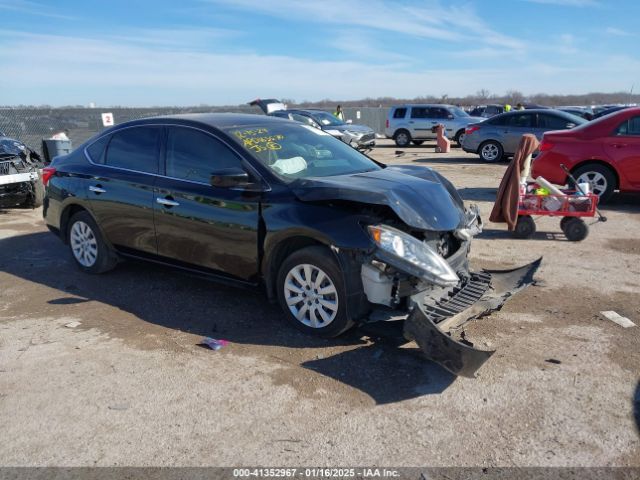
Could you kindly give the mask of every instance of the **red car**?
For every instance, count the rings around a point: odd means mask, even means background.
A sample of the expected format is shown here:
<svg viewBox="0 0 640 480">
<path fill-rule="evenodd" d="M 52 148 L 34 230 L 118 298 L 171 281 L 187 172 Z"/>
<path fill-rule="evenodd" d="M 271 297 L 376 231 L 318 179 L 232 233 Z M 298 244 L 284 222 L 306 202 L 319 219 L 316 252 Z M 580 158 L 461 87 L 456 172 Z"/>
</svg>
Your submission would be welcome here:
<svg viewBox="0 0 640 480">
<path fill-rule="evenodd" d="M 640 192 L 640 107 L 632 107 L 616 112 L 569 130 L 547 132 L 543 136 L 540 146 L 540 153 L 534 161 L 532 168 L 532 176 L 536 178 L 540 176 L 555 184 L 564 185 L 568 183 L 567 175 L 559 165 L 564 164 L 572 173 L 579 183 L 590 183 L 593 193 L 598 194 L 601 202 L 606 201 L 616 189 L 625 192 Z"/>
</svg>

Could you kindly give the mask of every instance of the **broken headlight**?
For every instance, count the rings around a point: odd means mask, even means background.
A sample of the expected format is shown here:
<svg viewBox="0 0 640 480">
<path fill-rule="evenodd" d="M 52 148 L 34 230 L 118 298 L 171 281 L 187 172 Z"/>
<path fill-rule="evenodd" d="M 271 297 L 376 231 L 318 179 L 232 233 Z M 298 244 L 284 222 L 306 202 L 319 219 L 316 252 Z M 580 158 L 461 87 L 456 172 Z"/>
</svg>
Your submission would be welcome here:
<svg viewBox="0 0 640 480">
<path fill-rule="evenodd" d="M 380 250 L 379 255 L 380 259 L 401 270 L 435 284 L 443 287 L 456 285 L 460 280 L 446 260 L 429 246 L 408 234 L 394 228 L 384 225 L 368 226 L 369 233 Z"/>
</svg>

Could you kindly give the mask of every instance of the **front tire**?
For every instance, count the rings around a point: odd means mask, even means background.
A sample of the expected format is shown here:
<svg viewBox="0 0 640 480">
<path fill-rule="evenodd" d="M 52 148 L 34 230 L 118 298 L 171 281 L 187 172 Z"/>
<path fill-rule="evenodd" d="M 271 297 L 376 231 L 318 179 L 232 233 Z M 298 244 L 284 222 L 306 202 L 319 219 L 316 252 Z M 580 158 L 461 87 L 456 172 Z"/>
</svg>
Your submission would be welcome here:
<svg viewBox="0 0 640 480">
<path fill-rule="evenodd" d="M 609 168 L 599 164 L 587 164 L 574 170 L 573 175 L 579 183 L 590 183 L 591 192 L 599 196 L 600 203 L 603 203 L 610 199 L 614 192 L 616 187 L 616 179 L 614 174 Z"/>
<path fill-rule="evenodd" d="M 522 215 L 524 216 L 519 216 L 513 232 L 513 234 L 516 238 L 525 239 L 531 238 L 536 232 L 536 227 L 535 222 L 531 216 L 527 215 Z"/>
<path fill-rule="evenodd" d="M 568 240 L 571 241 L 576 242 L 584 240 L 588 235 L 588 227 L 584 221 L 581 218 L 573 217 L 566 221 L 562 228 L 563 232 Z"/>
<path fill-rule="evenodd" d="M 495 141 L 487 141 L 482 144 L 479 148 L 479 153 L 480 159 L 486 162 L 491 163 L 497 162 L 501 160 L 504 155 L 504 151 L 502 146 L 499 142 Z"/>
<path fill-rule="evenodd" d="M 278 299 L 288 321 L 296 328 L 307 334 L 328 338 L 336 337 L 351 327 L 354 323 L 347 315 L 345 286 L 342 272 L 336 259 L 331 251 L 325 247 L 317 246 L 302 248 L 290 255 L 282 264 L 277 277 L 277 287 Z"/>
<path fill-rule="evenodd" d="M 77 212 L 70 220 L 68 228 L 67 237 L 72 256 L 77 266 L 83 271 L 87 273 L 96 274 L 107 272 L 115 267 L 117 263 L 117 258 L 104 241 L 97 225 L 89 213 L 85 211 Z"/>
<path fill-rule="evenodd" d="M 398 147 L 404 148 L 409 146 L 412 140 L 411 135 L 407 130 L 400 130 L 395 134 L 394 138 L 395 142 Z"/>
</svg>

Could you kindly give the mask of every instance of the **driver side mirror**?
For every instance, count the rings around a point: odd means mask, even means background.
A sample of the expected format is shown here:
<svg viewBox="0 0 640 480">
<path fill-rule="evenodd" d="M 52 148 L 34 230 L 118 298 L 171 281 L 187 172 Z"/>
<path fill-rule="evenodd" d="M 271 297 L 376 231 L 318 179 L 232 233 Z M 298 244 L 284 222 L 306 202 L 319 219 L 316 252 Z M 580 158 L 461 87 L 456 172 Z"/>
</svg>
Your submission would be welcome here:
<svg viewBox="0 0 640 480">
<path fill-rule="evenodd" d="M 223 169 L 213 173 L 210 178 L 210 182 L 213 187 L 224 188 L 240 187 L 247 186 L 253 183 L 248 173 L 240 168 L 231 168 L 227 169 Z"/>
</svg>

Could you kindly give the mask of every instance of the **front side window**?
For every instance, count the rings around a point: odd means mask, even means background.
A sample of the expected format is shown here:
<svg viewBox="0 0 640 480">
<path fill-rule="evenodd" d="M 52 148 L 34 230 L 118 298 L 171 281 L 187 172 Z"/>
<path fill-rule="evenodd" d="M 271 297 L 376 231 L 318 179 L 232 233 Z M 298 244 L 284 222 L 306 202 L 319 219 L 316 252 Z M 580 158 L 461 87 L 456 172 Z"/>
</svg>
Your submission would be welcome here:
<svg viewBox="0 0 640 480">
<path fill-rule="evenodd" d="M 449 114 L 449 113 L 446 109 L 439 107 L 433 107 L 432 109 L 431 107 L 429 114 L 429 118 L 440 119 L 444 119 L 448 118 Z"/>
<path fill-rule="evenodd" d="M 128 128 L 116 132 L 112 135 L 106 151 L 105 164 L 109 166 L 128 169 L 147 173 L 158 174 L 158 150 L 160 135 L 162 128 L 154 126 L 142 126 Z"/>
<path fill-rule="evenodd" d="M 538 114 L 538 127 L 546 129 L 557 130 L 566 129 L 568 124 L 576 125 L 576 123 L 571 122 L 569 119 L 558 116 L 547 114 Z"/>
<path fill-rule="evenodd" d="M 166 175 L 173 178 L 209 184 L 212 173 L 225 169 L 241 167 L 241 163 L 239 159 L 225 144 L 208 134 L 204 132 L 190 128 L 173 127 L 168 130 L 166 149 Z"/>
<path fill-rule="evenodd" d="M 533 118 L 531 114 L 515 114 L 508 117 L 506 124 L 510 127 L 517 128 L 529 128 L 533 127 Z"/>
<path fill-rule="evenodd" d="M 321 130 L 302 124 L 269 124 L 240 128 L 234 127 L 226 130 L 245 150 L 284 181 L 288 183 L 300 178 L 323 177 L 357 173 L 381 169 L 379 165 L 338 139 Z"/>
<path fill-rule="evenodd" d="M 629 119 L 624 122 L 618 127 L 616 131 L 616 135 L 625 136 L 640 136 L 640 116 L 636 116 Z"/>
</svg>

